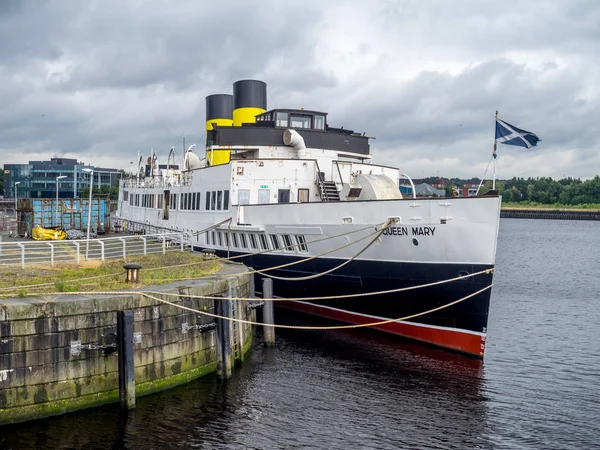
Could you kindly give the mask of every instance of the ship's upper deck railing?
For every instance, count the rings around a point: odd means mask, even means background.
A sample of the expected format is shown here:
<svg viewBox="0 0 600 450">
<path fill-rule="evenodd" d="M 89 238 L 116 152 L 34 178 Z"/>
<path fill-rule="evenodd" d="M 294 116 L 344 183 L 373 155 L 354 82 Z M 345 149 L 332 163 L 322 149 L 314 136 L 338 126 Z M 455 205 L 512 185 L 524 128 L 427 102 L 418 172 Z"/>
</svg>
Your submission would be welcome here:
<svg viewBox="0 0 600 450">
<path fill-rule="evenodd" d="M 185 173 L 181 173 L 164 175 L 158 175 L 151 177 L 146 177 L 138 179 L 137 178 L 133 178 L 121 180 L 121 185 L 125 188 L 167 188 L 171 186 L 187 186 L 192 184 L 192 175 L 189 171 Z"/>
</svg>

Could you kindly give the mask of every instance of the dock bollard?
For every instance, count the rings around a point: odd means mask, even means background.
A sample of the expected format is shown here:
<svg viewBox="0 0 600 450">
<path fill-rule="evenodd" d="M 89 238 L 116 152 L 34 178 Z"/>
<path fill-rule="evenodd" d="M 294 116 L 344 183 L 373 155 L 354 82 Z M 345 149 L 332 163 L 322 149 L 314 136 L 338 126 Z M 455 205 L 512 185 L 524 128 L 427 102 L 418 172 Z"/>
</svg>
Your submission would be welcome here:
<svg viewBox="0 0 600 450">
<path fill-rule="evenodd" d="M 125 282 L 130 283 L 139 283 L 139 270 L 142 266 L 140 264 L 136 263 L 127 263 L 122 266 L 126 269 L 126 278 Z"/>
<path fill-rule="evenodd" d="M 262 314 L 263 312 L 263 324 L 268 325 L 274 325 L 274 302 L 265 299 Z M 275 328 L 272 326 L 263 326 L 263 337 L 265 346 L 275 346 Z M 263 299 L 273 298 L 273 281 L 269 278 L 263 278 L 262 280 L 263 290 Z"/>
<path fill-rule="evenodd" d="M 118 361 L 119 387 L 119 400 L 121 408 L 127 410 L 135 408 L 135 379 L 133 349 L 133 329 L 134 315 L 132 311 L 118 311 L 117 316 Z"/>
</svg>

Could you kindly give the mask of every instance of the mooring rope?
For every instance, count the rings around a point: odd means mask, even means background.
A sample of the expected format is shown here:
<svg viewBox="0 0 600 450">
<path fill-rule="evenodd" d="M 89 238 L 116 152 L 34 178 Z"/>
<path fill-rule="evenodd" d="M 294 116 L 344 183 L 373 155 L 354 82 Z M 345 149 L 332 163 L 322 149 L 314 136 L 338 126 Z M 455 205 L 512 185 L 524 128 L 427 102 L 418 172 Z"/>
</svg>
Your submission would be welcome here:
<svg viewBox="0 0 600 450">
<path fill-rule="evenodd" d="M 378 291 L 329 296 L 284 298 L 259 298 L 263 301 L 302 301 L 307 302 L 311 301 L 332 300 L 363 297 L 375 296 L 410 291 L 452 282 L 483 274 L 490 274 L 494 272 L 494 267 L 477 272 L 448 279 L 418 285 Z M 191 299 L 224 300 L 247 301 L 256 301 L 256 298 L 244 297 L 229 297 L 171 293 L 154 291 L 149 291 L 145 292 L 128 290 L 129 291 L 88 291 L 66 292 L 55 292 L 48 295 L 120 295 L 143 294 L 150 294 L 175 297 L 183 297 Z M 225 278 L 224 281 L 233 278 L 237 278 L 241 275 L 247 275 L 245 274 L 233 274 Z"/>
<path fill-rule="evenodd" d="M 261 323 L 248 320 L 229 317 L 219 315 L 205 311 L 201 311 L 161 299 L 146 293 L 139 292 L 137 293 L 151 299 L 182 309 L 199 314 L 219 319 L 223 319 L 240 323 L 277 328 L 303 330 L 333 330 L 352 329 L 379 326 L 391 323 L 404 321 L 438 311 L 460 303 L 489 289 L 493 286 L 493 282 L 491 284 L 477 291 L 452 302 L 418 313 L 398 318 L 372 322 L 363 324 L 359 324 L 330 326 L 305 326 Z"/>
<path fill-rule="evenodd" d="M 481 271 L 448 279 L 412 286 L 378 291 L 329 296 L 285 298 L 260 298 L 264 301 L 303 301 L 308 302 L 312 301 L 331 300 L 376 296 L 403 292 L 425 288 L 453 282 L 476 276 L 483 274 L 490 274 L 494 272 L 494 268 L 490 268 Z M 255 301 L 255 298 L 243 297 L 231 297 L 192 295 L 184 295 L 187 298 L 218 300 L 224 300 Z M 182 295 L 170 293 L 153 291 L 147 291 L 151 294 L 180 297 Z M 229 278 L 237 277 L 239 275 L 234 275 Z M 127 291 L 121 292 L 126 293 Z"/>
<path fill-rule="evenodd" d="M 262 269 L 263 272 L 269 271 L 298 264 L 332 253 L 361 241 L 369 237 L 378 232 L 375 232 L 327 252 L 279 266 Z M 279 250 L 283 250 L 299 246 L 301 244 L 294 244 L 289 246 L 280 247 L 274 250 L 264 250 L 252 253 L 223 258 L 218 258 L 217 261 L 225 262 L 240 258 L 252 256 Z M 22 289 L 41 288 L 55 285 L 55 282 L 50 282 L 31 285 L 23 285 L 0 288 L 0 292 L 6 292 L 17 291 Z M 373 227 L 372 225 L 358 229 L 306 242 L 305 245 L 311 244 L 364 231 Z M 114 276 L 119 276 L 123 272 L 116 272 L 114 273 L 80 278 L 76 281 L 84 281 L 109 277 Z M 210 275 L 202 276 L 191 278 L 179 278 L 171 280 L 183 281 L 191 279 L 200 279 L 213 277 L 214 273 Z M 192 266 L 199 264 L 197 262 L 169 266 L 169 269 Z M 146 268 L 145 271 L 160 270 L 165 268 L 163 265 L 158 267 Z M 221 225 L 231 220 L 228 219 L 208 228 L 213 228 Z M 375 225 L 375 229 L 381 225 L 387 224 L 385 223 Z M 263 273 L 257 271 L 253 271 L 249 273 Z M 383 228 L 379 233 L 383 232 Z"/>
</svg>

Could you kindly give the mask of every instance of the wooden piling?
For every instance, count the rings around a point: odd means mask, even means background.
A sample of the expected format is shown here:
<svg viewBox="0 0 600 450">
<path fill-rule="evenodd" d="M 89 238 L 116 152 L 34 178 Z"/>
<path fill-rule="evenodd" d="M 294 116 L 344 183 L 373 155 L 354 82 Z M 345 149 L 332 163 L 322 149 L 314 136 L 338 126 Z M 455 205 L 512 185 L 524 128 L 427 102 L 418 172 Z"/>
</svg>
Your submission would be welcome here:
<svg viewBox="0 0 600 450">
<path fill-rule="evenodd" d="M 118 357 L 119 387 L 119 399 L 121 408 L 126 410 L 135 409 L 135 382 L 134 369 L 133 346 L 133 329 L 134 315 L 132 311 L 117 311 L 117 318 Z"/>
<path fill-rule="evenodd" d="M 217 374 L 219 378 L 224 379 L 230 378 L 232 374 L 231 347 L 231 322 L 232 321 L 225 319 L 231 317 L 231 308 L 230 301 L 225 299 L 217 299 L 215 302 L 215 314 L 226 318 L 216 318 L 217 340 Z"/>
<path fill-rule="evenodd" d="M 263 322 L 266 326 L 263 326 L 263 330 L 264 346 L 275 346 L 275 328 L 272 326 L 268 326 L 274 324 L 274 302 L 269 300 L 265 300 L 262 313 L 263 313 Z M 264 299 L 273 298 L 273 283 L 271 278 L 262 278 L 262 290 Z"/>
</svg>

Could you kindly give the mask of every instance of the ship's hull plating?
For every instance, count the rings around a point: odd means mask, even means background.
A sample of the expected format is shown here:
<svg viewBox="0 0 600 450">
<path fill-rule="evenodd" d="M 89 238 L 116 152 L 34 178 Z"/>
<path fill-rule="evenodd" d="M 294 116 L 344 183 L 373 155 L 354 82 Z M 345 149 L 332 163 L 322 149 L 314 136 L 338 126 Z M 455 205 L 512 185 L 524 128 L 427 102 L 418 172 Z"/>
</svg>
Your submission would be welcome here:
<svg viewBox="0 0 600 450">
<path fill-rule="evenodd" d="M 310 280 L 296 281 L 273 280 L 275 296 L 287 298 L 305 298 L 377 292 L 427 284 L 479 272 L 494 266 L 488 265 L 399 262 L 356 260 L 331 273 Z M 350 324 L 368 324 L 418 314 L 456 301 L 485 288 L 492 283 L 493 274 L 482 274 L 461 280 L 428 287 L 387 294 L 316 301 L 277 301 L 276 306 L 290 309 Z M 457 304 L 405 321 L 397 321 L 374 326 L 378 330 L 461 352 L 478 357 L 483 357 L 486 337 L 488 313 L 491 289 L 486 290 Z M 340 264 L 338 259 L 318 258 L 307 262 L 267 272 L 276 276 L 293 278 L 322 273 Z M 245 257 L 240 261 L 255 269 L 264 269 L 296 261 L 301 258 L 285 255 L 254 255 Z M 258 274 L 256 287 L 260 290 L 260 279 L 263 275 Z"/>
</svg>

